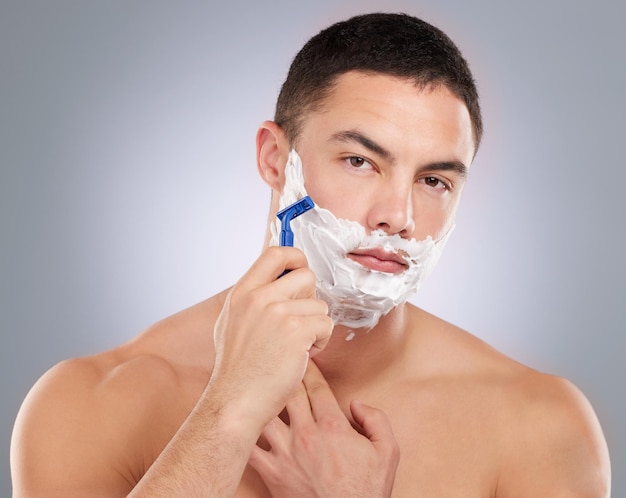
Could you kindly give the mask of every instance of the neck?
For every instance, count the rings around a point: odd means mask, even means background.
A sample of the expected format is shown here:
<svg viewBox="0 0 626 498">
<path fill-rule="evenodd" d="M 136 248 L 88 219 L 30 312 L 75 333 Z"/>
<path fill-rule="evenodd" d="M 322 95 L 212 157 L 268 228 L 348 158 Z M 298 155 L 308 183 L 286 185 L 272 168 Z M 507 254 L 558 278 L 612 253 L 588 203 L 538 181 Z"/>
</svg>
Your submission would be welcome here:
<svg viewBox="0 0 626 498">
<path fill-rule="evenodd" d="M 315 357 L 315 361 L 318 366 L 331 386 L 341 386 L 353 389 L 368 385 L 377 379 L 381 379 L 402 365 L 403 352 L 407 350 L 407 342 L 411 335 L 406 333 L 409 327 L 409 318 L 410 312 L 407 305 L 402 304 L 383 317 L 375 327 L 369 331 L 362 329 L 352 330 L 342 326 L 336 326 L 330 341 L 322 353 Z"/>
</svg>

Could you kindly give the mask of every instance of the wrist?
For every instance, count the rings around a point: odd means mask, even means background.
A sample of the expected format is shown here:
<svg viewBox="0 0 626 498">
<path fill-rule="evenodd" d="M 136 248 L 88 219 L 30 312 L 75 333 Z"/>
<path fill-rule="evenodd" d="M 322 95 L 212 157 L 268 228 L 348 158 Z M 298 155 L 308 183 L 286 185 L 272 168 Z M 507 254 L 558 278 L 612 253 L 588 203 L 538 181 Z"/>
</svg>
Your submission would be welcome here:
<svg viewBox="0 0 626 498">
<path fill-rule="evenodd" d="M 201 402 L 212 414 L 208 416 L 213 419 L 220 432 L 231 435 L 235 439 L 239 440 L 244 445 L 253 446 L 271 417 L 264 416 L 263 410 L 259 407 L 262 394 L 256 393 L 248 393 L 242 390 L 240 385 L 225 382 L 212 378 L 207 386 Z"/>
</svg>

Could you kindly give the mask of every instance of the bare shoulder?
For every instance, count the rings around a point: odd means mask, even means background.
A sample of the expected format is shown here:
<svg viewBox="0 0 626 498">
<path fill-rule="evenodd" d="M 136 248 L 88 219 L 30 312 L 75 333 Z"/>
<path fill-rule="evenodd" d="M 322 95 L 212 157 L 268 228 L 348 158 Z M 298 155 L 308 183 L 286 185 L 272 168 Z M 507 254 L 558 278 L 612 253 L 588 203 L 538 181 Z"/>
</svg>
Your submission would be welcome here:
<svg viewBox="0 0 626 498">
<path fill-rule="evenodd" d="M 159 396 L 172 392 L 177 381 L 175 374 L 162 359 L 152 356 L 125 358 L 116 350 L 91 357 L 63 361 L 46 372 L 33 387 L 22 405 L 14 428 L 11 451 L 12 476 L 15 496 L 38 496 L 44 492 L 66 496 L 96 494 L 104 489 L 110 490 L 112 496 L 127 494 L 134 479 L 133 473 L 140 472 L 142 454 L 150 450 L 142 440 L 150 430 L 150 414 L 167 408 Z"/>
<path fill-rule="evenodd" d="M 421 355 L 415 363 L 421 366 L 430 398 L 436 400 L 431 416 L 445 421 L 445 434 L 453 434 L 455 451 L 459 453 L 459 441 L 472 441 L 459 473 L 472 455 L 487 463 L 486 469 L 498 469 L 492 479 L 498 484 L 492 493 L 496 496 L 515 497 L 553 496 L 558 497 L 608 497 L 610 492 L 610 467 L 607 445 L 594 410 L 585 396 L 572 382 L 560 377 L 539 372 L 508 357 L 470 333 L 420 310 L 415 310 L 416 321 L 424 332 L 412 349 L 415 355 Z M 445 457 L 453 460 L 454 453 Z"/>
<path fill-rule="evenodd" d="M 212 340 L 197 332 L 200 326 L 206 326 L 206 304 L 182 312 L 158 323 L 130 343 L 96 355 L 64 361 L 54 366 L 37 381 L 23 402 L 14 427 L 11 449 L 12 476 L 15 496 L 37 496 L 41 494 L 65 496 L 100 496 L 105 489 L 108 496 L 126 496 L 161 451 L 189 413 L 203 389 L 210 374 L 210 352 L 206 345 Z"/>
<path fill-rule="evenodd" d="M 598 420 L 591 405 L 583 393 L 571 382 L 564 378 L 539 372 L 508 357 L 466 331 L 432 317 L 432 324 L 437 336 L 437 347 L 446 352 L 447 367 L 467 395 L 482 399 L 481 404 L 490 406 L 482 414 L 487 418 L 495 412 L 493 431 L 497 433 L 497 460 L 500 467 L 497 496 L 519 496 L 608 497 L 610 493 L 610 466 L 607 445 Z"/>
<path fill-rule="evenodd" d="M 503 433 L 505 451 L 503 455 L 499 486 L 502 496 L 610 497 L 610 465 L 607 445 L 600 424 L 588 399 L 574 384 L 564 378 L 541 373 L 528 369 L 527 373 L 519 377 L 512 385 L 513 394 L 508 397 L 509 408 L 508 415 L 515 429 Z"/>
</svg>

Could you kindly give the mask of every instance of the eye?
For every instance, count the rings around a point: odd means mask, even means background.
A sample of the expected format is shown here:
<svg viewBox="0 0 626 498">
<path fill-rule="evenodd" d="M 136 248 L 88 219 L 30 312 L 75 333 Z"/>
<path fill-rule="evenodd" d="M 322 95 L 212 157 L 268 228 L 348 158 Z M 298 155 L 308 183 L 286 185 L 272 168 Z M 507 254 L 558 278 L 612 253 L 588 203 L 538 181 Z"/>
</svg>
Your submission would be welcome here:
<svg viewBox="0 0 626 498">
<path fill-rule="evenodd" d="M 346 158 L 345 159 L 351 167 L 358 169 L 370 169 L 373 167 L 372 166 L 367 160 L 362 157 L 358 156 L 350 156 Z"/>
<path fill-rule="evenodd" d="M 421 180 L 425 185 L 432 188 L 448 190 L 450 189 L 449 185 L 448 185 L 438 178 L 436 177 L 426 177 Z"/>
</svg>

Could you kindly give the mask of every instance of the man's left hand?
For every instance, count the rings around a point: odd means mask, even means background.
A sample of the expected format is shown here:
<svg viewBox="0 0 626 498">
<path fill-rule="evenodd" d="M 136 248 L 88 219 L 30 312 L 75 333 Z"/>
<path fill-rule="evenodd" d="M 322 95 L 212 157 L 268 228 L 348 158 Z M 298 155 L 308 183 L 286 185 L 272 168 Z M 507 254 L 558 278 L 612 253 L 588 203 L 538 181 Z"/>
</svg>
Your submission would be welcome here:
<svg viewBox="0 0 626 498">
<path fill-rule="evenodd" d="M 291 398 L 286 407 L 289 418 L 289 424 L 277 417 L 266 426 L 263 435 L 271 447 L 268 451 L 257 446 L 253 449 L 249 463 L 260 474 L 273 497 L 328 497 L 332 496 L 351 497 L 390 497 L 399 460 L 399 449 L 386 414 L 380 410 L 352 400 L 350 410 L 356 424 L 356 429 L 343 412 L 324 377 L 313 361 L 310 361 L 302 383 Z"/>
</svg>

